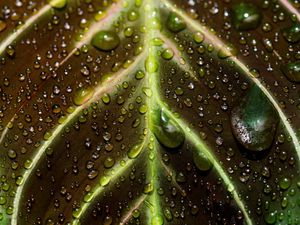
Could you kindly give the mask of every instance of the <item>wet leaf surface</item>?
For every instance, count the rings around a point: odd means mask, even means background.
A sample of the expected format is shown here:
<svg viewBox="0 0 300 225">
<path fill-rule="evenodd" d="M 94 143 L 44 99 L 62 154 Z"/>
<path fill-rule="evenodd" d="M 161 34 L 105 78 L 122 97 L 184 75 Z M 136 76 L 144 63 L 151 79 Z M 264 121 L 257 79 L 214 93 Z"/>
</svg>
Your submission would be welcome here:
<svg viewBox="0 0 300 225">
<path fill-rule="evenodd" d="M 206 224 L 300 224 L 299 190 L 300 186 L 299 171 L 300 149 L 299 135 L 300 121 L 299 62 L 300 58 L 299 31 L 300 14 L 298 2 L 285 0 L 267 1 L 216 0 L 212 1 L 124 0 L 103 1 L 83 0 L 18 1 L 2 0 L 0 4 L 0 96 L 0 174 L 0 223 L 14 225 L 53 224 L 152 224 Z"/>
</svg>

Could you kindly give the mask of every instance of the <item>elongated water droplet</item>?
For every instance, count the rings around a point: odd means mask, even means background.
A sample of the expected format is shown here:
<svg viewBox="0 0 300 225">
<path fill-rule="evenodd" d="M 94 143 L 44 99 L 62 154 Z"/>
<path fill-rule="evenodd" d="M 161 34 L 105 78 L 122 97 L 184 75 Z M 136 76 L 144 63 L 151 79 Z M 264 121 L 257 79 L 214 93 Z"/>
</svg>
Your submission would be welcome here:
<svg viewBox="0 0 300 225">
<path fill-rule="evenodd" d="M 132 147 L 128 152 L 127 154 L 130 159 L 132 159 L 137 158 L 140 154 L 143 148 L 143 144 L 139 143 L 141 144 L 137 144 Z"/>
<path fill-rule="evenodd" d="M 249 150 L 257 151 L 261 151 L 267 149 L 272 145 L 274 138 L 277 126 L 279 120 L 278 115 L 272 104 L 270 103 L 268 99 L 260 89 L 259 87 L 255 85 L 250 89 L 248 93 L 241 101 L 239 105 L 234 108 L 231 113 L 231 124 L 233 133 L 236 138 L 243 146 Z"/>
<path fill-rule="evenodd" d="M 92 87 L 88 87 L 90 88 L 82 88 L 77 91 L 73 99 L 74 104 L 78 106 L 82 105 L 83 104 L 89 100 L 94 95 L 94 91 Z"/>
<path fill-rule="evenodd" d="M 182 145 L 185 139 L 185 136 L 183 131 L 176 121 L 175 121 L 168 117 L 164 111 L 158 109 L 152 112 L 152 124 L 151 129 L 154 134 L 159 142 L 164 146 L 168 148 L 177 148 Z"/>
<path fill-rule="evenodd" d="M 203 171 L 207 171 L 211 169 L 213 165 L 212 164 L 209 159 L 205 156 L 205 154 L 201 152 L 201 148 L 199 151 L 198 149 L 193 151 L 193 159 L 196 166 L 199 170 L 205 172 Z"/>
</svg>

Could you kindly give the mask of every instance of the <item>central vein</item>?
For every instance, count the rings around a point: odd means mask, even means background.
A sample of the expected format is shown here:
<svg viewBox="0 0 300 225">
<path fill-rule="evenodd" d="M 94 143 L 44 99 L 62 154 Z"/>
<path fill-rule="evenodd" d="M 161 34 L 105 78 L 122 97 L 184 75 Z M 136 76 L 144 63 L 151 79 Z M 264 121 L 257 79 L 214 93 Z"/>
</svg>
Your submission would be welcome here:
<svg viewBox="0 0 300 225">
<path fill-rule="evenodd" d="M 153 122 L 152 117 L 153 110 L 155 106 L 158 102 L 158 90 L 157 86 L 158 84 L 157 80 L 158 64 L 156 49 L 152 41 L 156 36 L 157 38 L 158 30 L 160 27 L 160 22 L 158 12 L 156 8 L 155 0 L 147 0 L 145 7 L 145 26 L 146 30 L 145 39 L 145 43 L 148 56 L 145 62 L 145 67 L 147 74 L 147 84 L 152 94 L 151 96 L 147 98 L 148 111 L 146 116 L 148 132 L 149 132 Z M 163 217 L 161 214 L 161 209 L 159 197 L 157 191 L 159 187 L 158 164 L 158 152 L 157 143 L 153 134 L 149 146 L 148 175 L 148 179 L 150 182 L 146 185 L 145 189 L 148 189 L 150 195 L 148 200 L 149 202 L 148 220 L 148 224 L 155 225 L 159 225 L 163 224 Z"/>
</svg>

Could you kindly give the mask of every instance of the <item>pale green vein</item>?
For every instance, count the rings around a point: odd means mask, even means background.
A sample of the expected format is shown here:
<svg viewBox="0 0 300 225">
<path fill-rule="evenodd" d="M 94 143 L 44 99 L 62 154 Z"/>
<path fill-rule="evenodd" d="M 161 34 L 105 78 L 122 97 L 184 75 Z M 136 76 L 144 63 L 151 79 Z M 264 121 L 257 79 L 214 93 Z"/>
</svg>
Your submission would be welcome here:
<svg viewBox="0 0 300 225">
<path fill-rule="evenodd" d="M 4 52 L 6 48 L 19 38 L 27 29 L 31 27 L 42 17 L 51 11 L 52 8 L 53 10 L 53 6 L 59 6 L 60 4 L 60 2 L 57 0 L 51 0 L 51 1 L 40 9 L 25 21 L 24 24 L 19 27 L 13 34 L 9 34 L 9 36 L 3 40 L 0 44 L 0 55 Z M 63 1 L 64 3 L 61 4 L 65 5 L 67 3 Z M 69 0 L 70 2 L 74 0 Z"/>
<path fill-rule="evenodd" d="M 279 0 L 280 3 L 290 12 L 296 16 L 298 21 L 300 22 L 300 14 L 299 9 L 295 8 L 292 3 L 288 0 Z"/>
<path fill-rule="evenodd" d="M 122 160 L 125 165 L 123 165 L 119 164 L 112 169 L 108 174 L 101 176 L 97 185 L 93 189 L 90 193 L 88 197 L 88 200 L 86 200 L 82 203 L 80 208 L 73 212 L 73 217 L 75 217 L 75 220 L 71 223 L 74 225 L 78 224 L 80 220 L 81 217 L 85 215 L 85 214 L 92 204 L 93 203 L 93 199 L 95 199 L 100 195 L 106 190 L 107 190 L 107 186 L 112 184 L 116 182 L 119 177 L 132 166 L 135 160 L 134 160 L 127 158 Z"/>
<path fill-rule="evenodd" d="M 128 7 L 127 2 L 126 4 L 124 0 L 120 0 L 116 3 L 113 3 L 109 8 L 106 13 L 99 21 L 95 22 L 94 21 L 88 29 L 87 28 L 87 33 L 85 33 L 83 38 L 75 44 L 76 48 L 81 48 L 84 44 L 89 43 L 94 35 L 100 30 L 104 30 L 110 28 L 116 18 L 118 18 L 123 10 L 127 7 Z"/>
<path fill-rule="evenodd" d="M 72 51 L 60 62 L 59 67 L 56 67 L 55 70 L 56 71 L 72 57 L 76 51 L 84 45 L 88 44 L 93 36 L 97 32 L 101 29 L 104 29 L 112 25 L 113 22 L 115 18 L 119 17 L 122 9 L 122 7 L 125 3 L 121 0 L 116 3 L 114 3 L 108 8 L 106 13 L 99 21 L 95 22 L 92 23 L 90 28 L 88 30 L 83 36 L 81 40 L 75 43 L 75 47 L 73 47 Z M 17 115 L 18 112 L 14 114 L 14 115 L 10 120 L 3 130 L 0 136 L 0 144 L 1 144 L 5 137 L 9 129 L 10 124 L 14 123 L 14 119 Z M 22 29 L 24 29 L 25 30 L 21 32 L 23 32 L 29 27 L 44 13 L 41 12 L 45 12 L 41 9 L 42 11 L 37 13 L 34 18 L 30 18 L 23 26 L 24 26 L 28 23 L 27 27 Z M 46 8 L 50 8 L 51 10 L 51 5 L 47 5 L 43 7 Z M 2 43 L 0 45 L 0 49 L 1 49 Z M 38 14 L 41 15 L 37 17 Z M 32 21 L 30 24 L 30 20 Z M 22 108 L 22 103 L 21 106 Z"/>
<path fill-rule="evenodd" d="M 119 83 L 139 65 L 140 60 L 143 60 L 145 56 L 145 53 L 142 53 L 136 58 L 131 66 L 126 69 L 121 70 L 117 73 L 114 74 L 108 78 L 102 83 L 95 87 L 95 91 L 92 97 L 86 102 L 82 105 L 77 107 L 71 114 L 69 114 L 63 124 L 58 125 L 52 132 L 52 136 L 48 140 L 43 143 L 33 156 L 32 161 L 32 167 L 24 172 L 23 177 L 24 182 L 21 186 L 17 187 L 16 194 L 14 200 L 14 210 L 12 216 L 12 225 L 17 225 L 18 214 L 20 202 L 22 196 L 23 190 L 30 176 L 36 168 L 43 156 L 46 150 L 56 139 L 62 132 L 67 125 L 82 112 L 82 110 L 90 106 L 94 102 L 98 101 L 103 95 L 103 94 L 112 92 L 116 85 Z"/>
<path fill-rule="evenodd" d="M 120 221 L 119 225 L 125 225 L 129 220 L 131 218 L 134 211 L 139 209 L 140 207 L 144 202 L 147 197 L 147 195 L 143 194 L 135 201 L 135 202 L 131 207 L 129 211 L 121 218 L 121 223 Z"/>
<path fill-rule="evenodd" d="M 234 199 L 237 204 L 243 213 L 245 220 L 248 225 L 253 225 L 253 223 L 247 211 L 243 202 L 238 193 L 238 191 L 235 187 L 234 184 L 223 169 L 219 162 L 217 161 L 217 157 L 214 155 L 212 150 L 204 141 L 200 139 L 196 132 L 191 129 L 185 121 L 175 116 L 168 108 L 164 106 L 163 102 L 160 101 L 159 104 L 164 110 L 171 119 L 178 123 L 180 127 L 181 127 L 185 134 L 186 138 L 194 144 L 196 148 L 196 150 L 205 155 L 208 159 L 213 165 L 214 168 L 219 175 L 222 179 L 229 192 L 232 193 Z"/>
<path fill-rule="evenodd" d="M 4 52 L 6 48 L 19 38 L 23 33 L 35 23 L 43 16 L 48 13 L 49 13 L 52 8 L 53 7 L 49 4 L 48 4 L 44 6 L 33 15 L 26 20 L 25 23 L 12 34 L 11 34 L 0 43 L 0 55 Z"/>
<path fill-rule="evenodd" d="M 150 150 L 149 154 L 148 165 L 148 179 L 150 179 L 149 183 L 148 183 L 146 188 L 151 189 L 151 193 L 147 193 L 150 195 L 148 199 L 148 209 L 149 207 L 148 214 L 148 219 L 147 221 L 149 225 L 151 225 L 155 224 L 159 225 L 163 224 L 163 219 L 161 207 L 160 198 L 157 192 L 159 187 L 159 178 L 158 173 L 159 175 L 158 167 L 159 169 L 158 162 L 158 150 L 157 141 L 153 138 L 150 143 L 149 150 Z"/>
<path fill-rule="evenodd" d="M 89 197 L 86 197 L 84 202 L 82 203 L 80 208 L 73 212 L 73 215 L 75 219 L 71 224 L 75 225 L 79 223 L 81 218 L 85 215 L 87 211 L 93 203 L 93 199 L 95 199 L 105 191 L 109 185 L 113 184 L 116 180 L 128 170 L 133 164 L 136 160 L 135 159 L 137 158 L 131 158 L 127 157 L 122 160 L 120 160 L 120 163 L 112 168 L 111 170 L 105 172 L 105 174 L 101 176 L 97 185 L 93 189 L 88 196 Z M 140 150 L 139 151 L 139 155 L 142 155 L 145 147 L 148 144 L 149 140 L 149 135 L 146 135 L 146 137 L 144 137 L 143 141 L 139 146 Z M 137 203 L 136 207 L 140 204 L 138 203 Z"/>
<path fill-rule="evenodd" d="M 157 58 L 156 47 L 151 44 L 151 40 L 159 36 L 158 28 L 159 26 L 155 25 L 159 20 L 156 9 L 157 2 L 154 2 L 154 0 L 147 0 L 145 7 L 145 24 L 147 32 L 146 35 L 145 40 L 147 47 L 148 53 L 148 57 L 145 62 L 145 66 L 147 78 L 148 85 L 153 95 L 147 99 L 148 110 L 146 116 L 147 124 L 147 128 L 149 132 L 153 122 L 151 113 L 156 103 L 156 96 L 160 93 L 157 90 L 157 75 L 158 62 Z M 148 213 L 148 217 L 147 224 L 151 225 L 154 224 L 160 225 L 163 224 L 163 219 L 161 211 L 161 205 L 157 190 L 159 186 L 158 167 L 158 149 L 157 142 L 153 136 L 152 136 L 149 147 L 148 172 L 148 178 L 150 183 L 147 184 L 149 190 L 151 190 L 149 198 L 147 198 Z"/>
<path fill-rule="evenodd" d="M 160 37 L 165 43 L 166 47 L 170 48 L 174 53 L 174 61 L 177 62 L 177 65 L 186 72 L 188 72 L 192 78 L 196 81 L 199 81 L 198 77 L 197 77 L 192 69 L 193 68 L 188 61 L 187 58 L 183 52 L 179 51 L 175 43 L 164 35 L 160 33 Z"/>
<path fill-rule="evenodd" d="M 300 159 L 300 141 L 290 123 L 287 117 L 281 108 L 278 102 L 261 82 L 260 80 L 253 76 L 253 75 L 249 70 L 245 64 L 235 56 L 232 56 L 230 59 L 246 74 L 248 78 L 252 80 L 261 90 L 266 96 L 273 105 L 277 111 L 286 130 L 290 136 L 293 142 L 299 161 Z M 168 8 L 176 13 L 184 20 L 185 20 L 188 26 L 197 31 L 199 31 L 205 34 L 206 39 L 210 41 L 220 49 L 222 49 L 222 46 L 225 46 L 225 43 L 219 38 L 210 32 L 210 30 L 196 21 L 192 19 L 185 13 L 181 10 L 177 8 L 167 0 L 163 0 L 167 8 Z M 228 51 L 228 55 L 232 55 L 229 53 Z"/>
<path fill-rule="evenodd" d="M 176 180 L 175 173 L 173 169 L 168 166 L 162 161 L 161 157 L 160 156 L 159 161 L 161 165 L 164 169 L 166 172 L 166 174 L 172 178 L 172 181 L 174 185 L 180 192 L 183 197 L 187 197 L 186 191 L 180 186 Z"/>
<path fill-rule="evenodd" d="M 89 43 L 94 35 L 100 30 L 108 29 L 112 25 L 116 18 L 120 16 L 122 11 L 126 5 L 124 0 L 121 0 L 116 3 L 111 4 L 109 7 L 101 18 L 97 20 L 92 22 L 90 26 L 83 35 L 79 41 L 76 41 L 75 46 L 72 51 L 68 54 L 60 64 L 60 66 L 70 59 L 69 58 L 73 56 L 75 52 L 83 46 Z"/>
</svg>

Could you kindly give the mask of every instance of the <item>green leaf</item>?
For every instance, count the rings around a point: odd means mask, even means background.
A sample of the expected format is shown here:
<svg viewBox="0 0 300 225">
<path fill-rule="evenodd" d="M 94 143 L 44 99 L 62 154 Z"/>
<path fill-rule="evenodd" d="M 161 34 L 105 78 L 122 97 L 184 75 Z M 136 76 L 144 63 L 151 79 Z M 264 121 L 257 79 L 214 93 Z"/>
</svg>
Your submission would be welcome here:
<svg viewBox="0 0 300 225">
<path fill-rule="evenodd" d="M 193 1 L 145 0 L 79 1 L 75 0 L 61 1 L 5 1 L 1 2 L 0 29 L 1 80 L 0 85 L 0 216 L 1 224 L 21 225 L 30 224 L 123 224 L 200 224 L 273 224 L 300 224 L 300 197 L 299 86 L 299 7 L 296 2 L 284 0 L 275 1 Z"/>
</svg>

